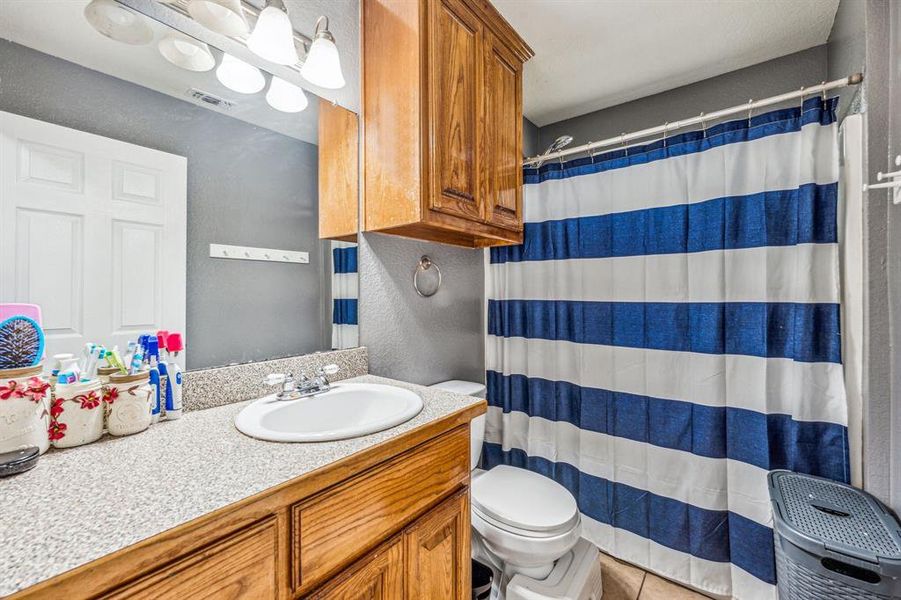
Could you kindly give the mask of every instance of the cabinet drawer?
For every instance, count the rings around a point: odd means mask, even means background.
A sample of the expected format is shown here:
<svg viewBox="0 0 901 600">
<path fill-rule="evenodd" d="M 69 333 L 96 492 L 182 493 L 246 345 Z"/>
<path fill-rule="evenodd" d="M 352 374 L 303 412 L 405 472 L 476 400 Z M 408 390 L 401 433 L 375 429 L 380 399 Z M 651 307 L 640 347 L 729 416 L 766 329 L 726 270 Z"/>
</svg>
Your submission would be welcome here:
<svg viewBox="0 0 901 600">
<path fill-rule="evenodd" d="M 468 427 L 464 426 L 450 432 L 365 473 L 292 507 L 292 581 L 295 591 L 309 590 L 400 529 L 464 481 L 469 475 L 469 453 L 470 439 Z"/>
<path fill-rule="evenodd" d="M 118 589 L 103 597 L 110 599 L 185 600 L 257 598 L 275 598 L 277 594 L 277 526 L 275 517 L 270 517 L 181 559 L 166 567 Z"/>
</svg>

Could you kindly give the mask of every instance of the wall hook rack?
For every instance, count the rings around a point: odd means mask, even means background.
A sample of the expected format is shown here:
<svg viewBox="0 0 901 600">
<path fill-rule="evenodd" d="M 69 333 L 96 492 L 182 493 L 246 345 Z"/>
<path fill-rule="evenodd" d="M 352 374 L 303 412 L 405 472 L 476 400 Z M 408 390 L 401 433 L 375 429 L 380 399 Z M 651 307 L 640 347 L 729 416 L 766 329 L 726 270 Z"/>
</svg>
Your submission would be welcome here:
<svg viewBox="0 0 901 600">
<path fill-rule="evenodd" d="M 863 185 L 863 192 L 875 189 L 892 189 L 892 198 L 895 205 L 901 204 L 901 169 L 885 173 L 881 172 L 877 172 L 877 181 L 883 183 L 867 184 Z M 895 167 L 901 167 L 901 155 L 897 155 L 894 161 Z"/>
</svg>

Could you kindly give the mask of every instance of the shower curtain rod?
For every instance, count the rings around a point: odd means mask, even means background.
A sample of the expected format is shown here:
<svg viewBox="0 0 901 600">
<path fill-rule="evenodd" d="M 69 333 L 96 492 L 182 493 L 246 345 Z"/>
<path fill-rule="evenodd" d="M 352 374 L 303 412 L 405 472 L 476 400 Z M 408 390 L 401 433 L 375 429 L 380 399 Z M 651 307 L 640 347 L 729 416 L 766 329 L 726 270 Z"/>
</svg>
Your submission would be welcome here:
<svg viewBox="0 0 901 600">
<path fill-rule="evenodd" d="M 661 134 L 665 137 L 667 133 L 689 126 L 699 124 L 706 129 L 707 123 L 732 115 L 774 105 L 791 100 L 822 93 L 835 89 L 860 84 L 864 77 L 862 73 L 856 73 L 844 78 L 809 87 L 803 87 L 799 90 L 755 101 L 751 100 L 747 103 L 706 114 L 702 112 L 699 116 L 672 122 L 668 122 L 663 125 L 645 129 L 630 133 L 623 133 L 618 136 L 547 154 L 528 158 L 523 161 L 524 167 L 537 163 L 581 153 L 590 153 L 597 149 L 618 145 L 625 145 L 631 141 Z"/>
</svg>

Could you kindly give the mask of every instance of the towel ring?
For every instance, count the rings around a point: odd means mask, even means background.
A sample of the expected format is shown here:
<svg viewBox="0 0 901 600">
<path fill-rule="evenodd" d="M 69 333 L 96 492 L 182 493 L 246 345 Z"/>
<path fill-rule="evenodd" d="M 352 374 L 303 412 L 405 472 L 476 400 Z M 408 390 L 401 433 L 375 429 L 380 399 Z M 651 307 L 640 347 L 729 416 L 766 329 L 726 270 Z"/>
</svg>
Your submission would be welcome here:
<svg viewBox="0 0 901 600">
<path fill-rule="evenodd" d="M 432 261 L 427 255 L 423 255 L 414 270 L 413 277 L 413 286 L 415 290 L 420 296 L 425 298 L 433 296 L 437 292 L 441 285 L 442 281 L 442 277 L 440 269 L 437 264 Z M 435 290 L 430 293 L 425 293 L 420 289 L 417 276 L 433 267 L 434 267 L 438 276 L 438 281 Z"/>
</svg>

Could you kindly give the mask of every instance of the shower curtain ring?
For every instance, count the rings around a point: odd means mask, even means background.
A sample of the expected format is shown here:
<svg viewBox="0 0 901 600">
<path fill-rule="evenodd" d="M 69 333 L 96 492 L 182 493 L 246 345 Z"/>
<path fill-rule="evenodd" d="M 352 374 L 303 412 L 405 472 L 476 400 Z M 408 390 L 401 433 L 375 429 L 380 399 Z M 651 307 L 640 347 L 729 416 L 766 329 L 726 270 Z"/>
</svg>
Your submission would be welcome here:
<svg viewBox="0 0 901 600">
<path fill-rule="evenodd" d="M 825 103 L 827 100 L 827 92 L 825 86 L 826 82 L 825 80 L 821 82 L 822 92 L 822 101 Z"/>
<path fill-rule="evenodd" d="M 748 101 L 748 126 L 749 130 L 751 128 L 751 124 L 753 113 L 753 100 L 751 97 Z"/>
<path fill-rule="evenodd" d="M 628 156 L 629 154 L 628 149 L 626 146 L 625 141 L 625 137 L 626 133 L 622 132 L 620 136 L 621 145 L 625 151 L 625 155 Z"/>
<path fill-rule="evenodd" d="M 804 106 L 805 86 L 801 86 L 800 91 L 800 114 L 803 115 L 804 110 Z"/>
<path fill-rule="evenodd" d="M 707 138 L 707 130 L 705 118 L 705 113 L 702 111 L 699 116 L 700 121 L 702 126 L 702 132 L 703 138 Z"/>
<path fill-rule="evenodd" d="M 667 148 L 667 131 L 669 123 L 670 122 L 666 121 L 663 126 L 663 148 Z"/>
<path fill-rule="evenodd" d="M 590 140 L 587 147 L 590 159 L 592 164 L 594 164 L 594 150 L 592 147 L 593 142 L 591 141 Z"/>
</svg>

